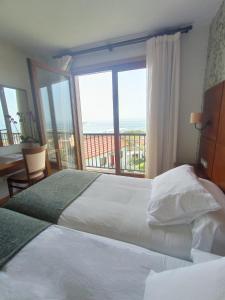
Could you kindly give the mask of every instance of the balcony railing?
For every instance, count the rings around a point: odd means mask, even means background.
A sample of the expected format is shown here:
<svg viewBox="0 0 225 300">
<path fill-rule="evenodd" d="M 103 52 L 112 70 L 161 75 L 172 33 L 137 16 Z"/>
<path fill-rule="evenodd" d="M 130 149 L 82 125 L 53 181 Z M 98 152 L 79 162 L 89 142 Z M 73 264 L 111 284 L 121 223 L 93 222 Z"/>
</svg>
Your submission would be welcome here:
<svg viewBox="0 0 225 300">
<path fill-rule="evenodd" d="M 115 169 L 115 154 L 114 133 L 90 133 L 88 134 L 83 134 L 83 146 L 85 163 L 87 168 L 92 169 L 101 169 L 106 172 L 113 172 Z M 143 174 L 145 169 L 145 141 L 146 135 L 143 133 L 120 133 L 120 167 L 121 173 L 138 173 Z M 50 162 L 59 162 L 63 166 L 74 167 L 74 142 L 73 133 L 71 132 L 58 131 L 56 134 L 51 131 L 47 131 L 47 136 L 49 155 Z M 55 151 L 55 142 L 56 136 L 59 149 Z"/>
<path fill-rule="evenodd" d="M 86 164 L 86 167 L 90 168 L 111 169 L 115 169 L 115 155 L 114 138 L 114 134 L 106 133 L 102 134 L 96 133 L 90 133 L 88 134 L 83 134 L 84 140 L 84 152 Z M 145 139 L 146 135 L 143 133 L 120 133 L 120 168 L 121 172 L 125 173 L 127 172 L 144 173 L 145 167 Z"/>
<path fill-rule="evenodd" d="M 74 136 L 72 132 L 60 131 L 55 132 L 51 131 L 47 131 L 47 137 L 48 153 L 48 157 L 50 161 L 55 163 L 57 162 L 59 168 L 64 167 L 74 168 L 75 167 L 75 163 L 74 144 L 75 146 L 74 140 Z M 57 145 L 58 149 L 56 151 L 56 148 L 55 143 L 59 144 Z"/>
<path fill-rule="evenodd" d="M 0 145 L 3 146 L 7 146 L 11 144 L 20 144 L 21 142 L 21 137 L 20 139 L 21 133 L 7 133 L 7 130 L 0 130 Z M 11 139 L 11 143 L 10 141 Z"/>
<path fill-rule="evenodd" d="M 98 169 L 115 170 L 115 142 L 113 133 L 90 133 L 88 134 L 83 134 L 84 150 L 84 157 L 87 168 Z M 120 169 L 122 173 L 144 173 L 145 167 L 145 155 L 146 135 L 143 133 L 120 133 Z M 58 131 L 56 134 L 51 131 L 47 131 L 47 138 L 50 161 L 55 162 L 60 160 L 61 166 L 74 167 L 75 163 L 74 148 L 74 137 L 72 132 Z M 0 133 L 0 140 L 4 146 L 10 145 L 8 132 L 2 130 Z M 12 133 L 13 144 L 20 144 L 21 140 L 20 137 L 21 133 Z M 56 136 L 59 149 L 55 151 L 55 144 L 54 139 Z"/>
</svg>

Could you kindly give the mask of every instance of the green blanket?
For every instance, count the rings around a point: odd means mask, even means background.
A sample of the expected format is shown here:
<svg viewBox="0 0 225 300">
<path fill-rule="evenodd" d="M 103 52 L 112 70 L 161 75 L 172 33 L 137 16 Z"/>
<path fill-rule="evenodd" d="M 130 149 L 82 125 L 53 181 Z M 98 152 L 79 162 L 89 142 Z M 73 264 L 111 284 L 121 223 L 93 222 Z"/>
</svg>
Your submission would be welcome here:
<svg viewBox="0 0 225 300">
<path fill-rule="evenodd" d="M 13 210 L 33 217 L 47 221 L 52 223 L 57 224 L 59 218 L 64 209 L 86 190 L 101 174 L 95 173 L 68 169 L 59 172 L 38 183 L 18 194 L 9 200 L 5 206 L 5 208 Z"/>
<path fill-rule="evenodd" d="M 4 266 L 15 254 L 31 240 L 50 225 L 49 223 L 32 218 L 0 207 L 0 268 Z"/>
</svg>

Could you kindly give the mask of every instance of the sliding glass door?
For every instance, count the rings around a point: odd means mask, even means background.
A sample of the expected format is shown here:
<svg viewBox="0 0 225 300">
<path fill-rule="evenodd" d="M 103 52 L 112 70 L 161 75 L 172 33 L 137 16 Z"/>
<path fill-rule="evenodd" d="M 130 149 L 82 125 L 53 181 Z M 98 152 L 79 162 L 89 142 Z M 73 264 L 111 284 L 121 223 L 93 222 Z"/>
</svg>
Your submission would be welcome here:
<svg viewBox="0 0 225 300">
<path fill-rule="evenodd" d="M 146 75 L 145 62 L 115 66 L 100 72 L 90 73 L 77 76 L 79 88 L 79 94 L 81 106 L 81 110 L 83 131 L 83 153 L 84 159 L 87 169 L 94 170 L 99 170 L 103 172 L 139 176 L 143 176 L 145 169 L 145 137 L 146 127 L 145 123 L 146 113 Z"/>
<path fill-rule="evenodd" d="M 78 158 L 79 154 L 78 150 L 76 124 L 75 117 L 76 119 L 74 108 L 71 89 L 72 90 L 70 77 L 67 73 L 57 70 L 53 70 L 36 62 L 29 61 L 29 67 L 31 75 L 34 95 L 39 126 L 40 135 L 42 144 L 47 144 L 48 148 L 48 155 L 52 166 L 58 169 L 69 168 L 80 168 Z"/>
</svg>

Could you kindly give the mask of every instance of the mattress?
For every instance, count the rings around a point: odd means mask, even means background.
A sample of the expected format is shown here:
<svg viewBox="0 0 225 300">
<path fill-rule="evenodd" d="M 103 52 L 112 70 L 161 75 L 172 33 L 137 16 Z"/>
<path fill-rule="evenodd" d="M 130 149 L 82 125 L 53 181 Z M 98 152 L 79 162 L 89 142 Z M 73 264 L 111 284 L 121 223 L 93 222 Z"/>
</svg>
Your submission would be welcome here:
<svg viewBox="0 0 225 300">
<path fill-rule="evenodd" d="M 61 227 L 56 225 L 52 225 L 36 237 L 8 262 L 0 272 L 0 298 L 4 300 L 12 300 L 49 299 L 60 300 L 65 299 L 70 300 L 99 300 L 103 299 L 128 300 L 143 300 L 145 280 L 148 274 L 152 269 L 157 272 L 161 271 L 190 265 L 191 263 L 157 253 L 129 244 Z"/>
<path fill-rule="evenodd" d="M 107 237 L 114 239 L 131 243 L 149 249 L 172 256 L 184 259 L 190 259 L 190 253 L 192 241 L 191 225 L 161 226 L 150 226 L 147 222 L 146 211 L 151 192 L 151 179 L 142 179 L 120 176 L 107 175 L 103 174 L 80 196 L 64 210 L 59 219 L 57 224 L 67 227 Z"/>
</svg>

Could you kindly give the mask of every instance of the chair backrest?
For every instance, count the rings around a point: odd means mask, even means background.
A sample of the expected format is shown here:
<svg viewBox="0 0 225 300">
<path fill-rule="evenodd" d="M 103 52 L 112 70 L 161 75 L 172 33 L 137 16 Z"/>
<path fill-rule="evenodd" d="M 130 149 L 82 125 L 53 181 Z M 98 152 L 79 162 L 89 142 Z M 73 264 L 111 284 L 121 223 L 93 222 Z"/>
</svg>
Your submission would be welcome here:
<svg viewBox="0 0 225 300">
<path fill-rule="evenodd" d="M 40 178 L 44 176 L 45 177 L 47 173 L 47 162 L 46 164 L 47 156 L 47 147 L 48 146 L 44 145 L 43 146 L 32 148 L 28 148 L 22 149 L 23 156 L 24 158 L 27 175 L 29 181 L 34 180 Z"/>
</svg>

